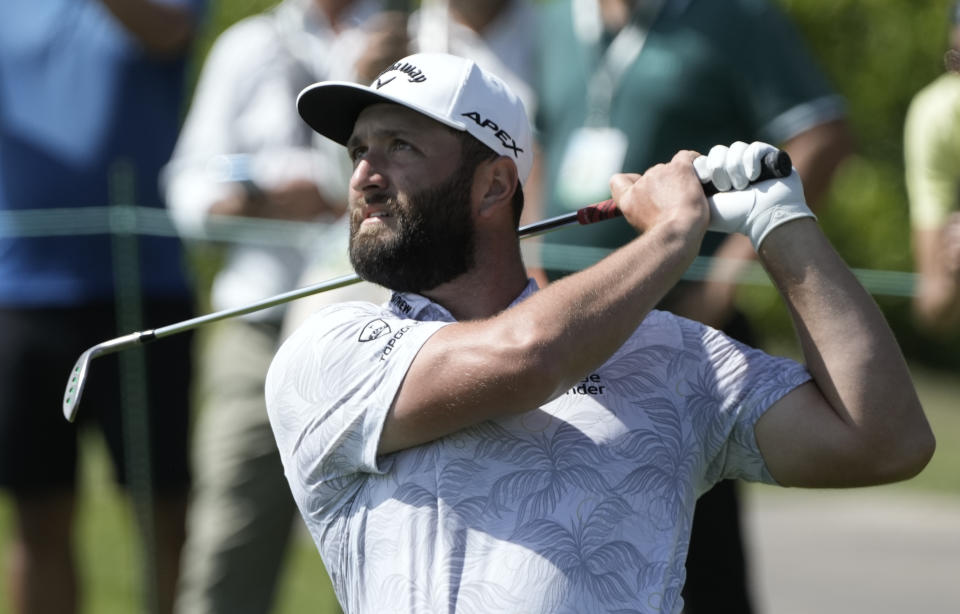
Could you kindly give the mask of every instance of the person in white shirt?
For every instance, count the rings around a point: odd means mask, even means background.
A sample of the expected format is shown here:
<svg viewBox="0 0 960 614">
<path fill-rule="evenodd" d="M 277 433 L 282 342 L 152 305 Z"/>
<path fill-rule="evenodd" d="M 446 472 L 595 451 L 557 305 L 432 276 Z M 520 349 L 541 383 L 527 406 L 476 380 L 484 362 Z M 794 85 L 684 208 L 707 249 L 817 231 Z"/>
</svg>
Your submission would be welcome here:
<svg viewBox="0 0 960 614">
<path fill-rule="evenodd" d="M 537 36 L 537 12 L 532 0 L 447 0 L 443 2 L 422 2 L 421 9 L 411 14 L 412 50 L 416 52 L 434 52 L 447 53 L 471 59 L 480 66 L 502 78 L 521 99 L 531 117 L 535 111 L 535 96 Z"/>
<path fill-rule="evenodd" d="M 239 21 L 219 36 L 206 59 L 180 139 L 163 176 L 167 202 L 177 224 L 185 232 L 203 231 L 216 215 L 301 221 L 332 229 L 343 223 L 350 167 L 333 147 L 326 145 L 298 118 L 292 100 L 303 87 L 320 79 L 367 80 L 405 50 L 389 55 L 391 40 L 381 2 L 372 0 L 286 0 L 271 10 Z M 267 367 L 278 345 L 284 310 L 278 307 L 216 325 L 203 347 L 199 368 L 201 409 L 193 438 L 195 483 L 188 512 L 187 538 L 176 606 L 180 614 L 219 612 L 267 613 L 271 608 L 296 510 L 289 493 L 276 478 L 281 466 L 267 420 L 262 391 Z M 295 288 L 309 256 L 305 249 L 296 245 L 257 244 L 240 241 L 225 247 L 223 267 L 214 276 L 210 300 L 216 310 L 231 308 Z M 349 262 L 338 254 L 330 266 L 349 273 Z M 326 596 L 326 607 L 337 610 L 334 598 Z"/>
<path fill-rule="evenodd" d="M 395 63 L 368 87 L 326 82 L 308 87 L 297 99 L 301 115 L 314 130 L 345 146 L 353 165 L 349 197 L 351 263 L 361 277 L 395 290 L 387 305 L 352 302 L 322 308 L 286 340 L 271 365 L 266 384 L 267 407 L 288 482 L 346 612 L 680 612 L 685 553 L 695 498 L 719 479 L 734 477 L 792 486 L 843 487 L 907 479 L 926 466 L 935 444 L 901 353 L 878 308 L 829 244 L 807 207 L 798 175 L 749 185 L 769 144 L 717 146 L 706 157 L 687 150 L 642 174 L 614 174 L 609 183 L 614 201 L 639 236 L 597 264 L 538 290 L 525 272 L 516 230 L 533 155 L 531 131 L 523 106 L 504 82 L 463 57 L 417 53 Z M 793 314 L 806 364 L 766 355 L 702 324 L 652 309 L 692 262 L 707 228 L 747 235 Z M 731 191 L 705 198 L 700 180 Z"/>
</svg>

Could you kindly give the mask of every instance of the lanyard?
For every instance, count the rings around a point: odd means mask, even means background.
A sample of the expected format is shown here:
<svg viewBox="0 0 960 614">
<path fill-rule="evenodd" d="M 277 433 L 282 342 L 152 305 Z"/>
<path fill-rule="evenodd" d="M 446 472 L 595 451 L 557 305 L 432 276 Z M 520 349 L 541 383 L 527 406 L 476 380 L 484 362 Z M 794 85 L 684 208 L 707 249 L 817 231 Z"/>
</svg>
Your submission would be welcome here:
<svg viewBox="0 0 960 614">
<path fill-rule="evenodd" d="M 581 45 L 589 49 L 594 57 L 594 69 L 587 92 L 587 112 L 586 125 L 593 127 L 609 126 L 613 96 L 623 76 L 641 52 L 650 28 L 660 11 L 665 0 L 639 0 L 634 3 L 630 20 L 617 34 L 613 40 L 601 54 L 600 41 L 603 27 L 597 0 L 572 0 L 574 29 Z"/>
</svg>

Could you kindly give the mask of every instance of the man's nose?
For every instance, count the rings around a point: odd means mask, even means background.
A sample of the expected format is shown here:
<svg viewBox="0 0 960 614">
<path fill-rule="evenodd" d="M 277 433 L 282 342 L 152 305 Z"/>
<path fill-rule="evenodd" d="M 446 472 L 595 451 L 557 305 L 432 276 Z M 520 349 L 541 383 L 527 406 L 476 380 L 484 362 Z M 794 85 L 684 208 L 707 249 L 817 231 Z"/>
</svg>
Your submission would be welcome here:
<svg viewBox="0 0 960 614">
<path fill-rule="evenodd" d="M 386 185 L 386 176 L 377 161 L 376 157 L 368 154 L 357 163 L 351 178 L 351 189 L 358 191 L 363 191 L 370 188 L 383 189 Z"/>
</svg>

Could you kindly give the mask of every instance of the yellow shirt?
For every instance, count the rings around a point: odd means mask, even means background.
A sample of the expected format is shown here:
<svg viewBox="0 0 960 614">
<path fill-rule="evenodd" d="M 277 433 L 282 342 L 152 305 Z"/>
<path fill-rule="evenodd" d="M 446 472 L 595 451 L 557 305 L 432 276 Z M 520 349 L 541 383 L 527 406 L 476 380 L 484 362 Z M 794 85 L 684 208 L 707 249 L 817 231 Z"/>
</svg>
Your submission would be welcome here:
<svg viewBox="0 0 960 614">
<path fill-rule="evenodd" d="M 946 73 L 918 92 L 914 97 L 907 112 L 904 135 L 904 150 L 907 194 L 909 198 L 911 224 L 917 229 L 929 229 L 941 226 L 951 212 L 960 210 L 960 74 Z"/>
</svg>

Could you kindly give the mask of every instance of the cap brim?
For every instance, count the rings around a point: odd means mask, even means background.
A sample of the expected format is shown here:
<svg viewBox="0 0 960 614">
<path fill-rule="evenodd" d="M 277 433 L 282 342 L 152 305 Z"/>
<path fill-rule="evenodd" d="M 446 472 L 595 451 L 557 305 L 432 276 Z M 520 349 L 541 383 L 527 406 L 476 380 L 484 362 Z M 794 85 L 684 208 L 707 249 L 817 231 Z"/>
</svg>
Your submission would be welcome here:
<svg viewBox="0 0 960 614">
<path fill-rule="evenodd" d="M 452 121 L 393 97 L 378 92 L 372 88 L 348 82 L 329 81 L 314 84 L 304 89 L 297 98 L 297 108 L 300 115 L 312 129 L 338 143 L 345 145 L 350 137 L 357 119 L 362 111 L 369 106 L 380 103 L 394 103 L 411 109 L 453 128 L 465 130 L 465 124 Z"/>
</svg>

